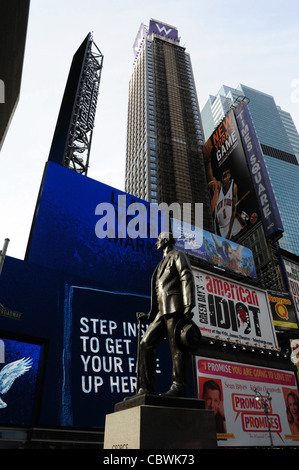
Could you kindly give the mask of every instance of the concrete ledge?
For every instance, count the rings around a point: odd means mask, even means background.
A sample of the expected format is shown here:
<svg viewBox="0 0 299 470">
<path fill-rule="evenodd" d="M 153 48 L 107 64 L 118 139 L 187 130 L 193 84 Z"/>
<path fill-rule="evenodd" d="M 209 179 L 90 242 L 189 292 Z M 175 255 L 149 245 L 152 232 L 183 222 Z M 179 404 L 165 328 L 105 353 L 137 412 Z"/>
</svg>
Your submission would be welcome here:
<svg viewBox="0 0 299 470">
<path fill-rule="evenodd" d="M 205 408 L 205 404 L 204 400 L 193 398 L 171 397 L 167 397 L 156 395 L 143 394 L 143 395 L 134 396 L 123 401 L 115 404 L 114 411 L 119 411 L 137 406 L 144 405 L 156 406 L 169 407 L 182 408 L 203 409 Z"/>
</svg>

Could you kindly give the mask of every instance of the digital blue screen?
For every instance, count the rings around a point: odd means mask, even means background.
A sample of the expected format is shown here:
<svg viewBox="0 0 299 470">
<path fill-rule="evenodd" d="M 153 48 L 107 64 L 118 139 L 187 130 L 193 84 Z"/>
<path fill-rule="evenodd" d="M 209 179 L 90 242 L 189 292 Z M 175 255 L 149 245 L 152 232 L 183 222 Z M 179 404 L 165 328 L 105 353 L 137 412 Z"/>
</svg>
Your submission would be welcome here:
<svg viewBox="0 0 299 470">
<path fill-rule="evenodd" d="M 82 287 L 70 286 L 68 292 L 65 305 L 63 339 L 63 362 L 64 376 L 61 424 L 67 426 L 83 426 L 100 427 L 105 425 L 105 414 L 114 412 L 114 405 L 125 398 L 136 394 L 136 371 L 138 340 L 138 332 L 136 316 L 137 311 L 148 313 L 150 306 L 150 299 L 144 296 L 116 293 Z M 165 392 L 170 388 L 172 381 L 172 365 L 168 341 L 166 338 L 157 349 L 157 372 L 156 389 L 157 393 Z M 145 323 L 141 329 L 141 338 L 147 326 Z"/>
<path fill-rule="evenodd" d="M 151 276 L 157 264 L 161 258 L 154 245 L 156 238 L 140 238 L 134 239 L 129 236 L 120 239 L 117 230 L 115 238 L 99 238 L 96 233 L 96 226 L 101 217 L 95 213 L 97 206 L 102 203 L 108 203 L 114 208 L 117 228 L 118 202 L 118 196 L 125 195 L 127 207 L 139 199 L 49 161 L 31 241 L 27 251 L 28 261 L 96 281 L 109 290 L 116 290 L 142 293 L 149 292 Z M 149 203 L 142 201 L 147 208 Z M 127 217 L 127 225 L 131 218 Z"/>
<path fill-rule="evenodd" d="M 0 340 L 0 419 L 0 424 L 19 425 L 32 425 L 37 382 L 39 371 L 42 349 L 41 345 L 6 339 L 2 337 Z"/>
</svg>

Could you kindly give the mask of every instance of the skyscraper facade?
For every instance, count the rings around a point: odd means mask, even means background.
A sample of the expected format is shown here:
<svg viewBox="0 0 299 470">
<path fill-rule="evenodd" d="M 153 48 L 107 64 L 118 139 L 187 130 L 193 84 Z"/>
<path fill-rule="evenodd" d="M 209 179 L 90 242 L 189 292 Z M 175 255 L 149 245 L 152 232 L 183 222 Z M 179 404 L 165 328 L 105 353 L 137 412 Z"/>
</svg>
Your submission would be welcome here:
<svg viewBox="0 0 299 470">
<path fill-rule="evenodd" d="M 141 25 L 134 45 L 135 63 L 129 87 L 125 190 L 129 193 L 153 203 L 162 203 L 171 204 L 176 201 L 180 204 L 191 203 L 191 220 L 194 224 L 194 203 L 204 203 L 203 223 L 205 230 L 211 230 L 212 225 L 202 151 L 203 139 L 202 126 L 196 90 L 190 57 L 180 42 L 177 29 L 173 27 L 155 20 L 150 20 L 149 28 Z"/>
<path fill-rule="evenodd" d="M 248 101 L 248 106 L 258 139 L 260 143 L 266 165 L 273 189 L 284 228 L 283 236 L 279 242 L 280 247 L 299 257 L 299 240 L 298 236 L 299 230 L 299 201 L 297 196 L 299 176 L 299 135 L 294 123 L 290 114 L 277 106 L 272 96 L 241 84 L 236 88 L 231 88 L 223 85 L 215 96 L 210 96 L 203 108 L 201 114 L 204 132 L 206 139 L 212 133 L 218 122 L 220 122 L 238 97 L 246 97 Z"/>
<path fill-rule="evenodd" d="M 204 133 L 206 138 L 210 136 L 216 126 L 224 117 L 229 110 L 231 106 L 238 97 L 246 97 L 248 101 L 248 105 L 258 138 L 262 147 L 264 155 L 272 156 L 291 163 L 298 164 L 299 158 L 299 135 L 291 116 L 288 112 L 282 110 L 275 102 L 274 98 L 270 95 L 239 83 L 236 89 L 223 85 L 215 96 L 210 95 L 201 112 Z"/>
</svg>

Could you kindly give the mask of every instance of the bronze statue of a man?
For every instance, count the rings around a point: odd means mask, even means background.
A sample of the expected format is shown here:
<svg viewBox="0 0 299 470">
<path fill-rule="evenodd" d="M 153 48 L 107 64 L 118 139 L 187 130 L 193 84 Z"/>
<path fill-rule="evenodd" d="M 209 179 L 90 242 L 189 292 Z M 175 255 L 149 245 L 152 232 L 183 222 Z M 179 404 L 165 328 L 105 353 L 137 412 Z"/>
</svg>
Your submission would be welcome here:
<svg viewBox="0 0 299 470">
<path fill-rule="evenodd" d="M 156 350 L 159 344 L 163 341 L 164 337 L 168 335 L 169 342 L 172 359 L 172 384 L 168 392 L 161 395 L 168 396 L 177 396 L 182 397 L 187 396 L 187 386 L 189 369 L 190 351 L 180 347 L 177 340 L 176 327 L 183 320 L 190 320 L 193 316 L 192 310 L 195 305 L 195 288 L 194 279 L 189 260 L 183 252 L 174 249 L 175 240 L 171 232 L 161 232 L 156 243 L 157 250 L 163 252 L 163 258 L 153 273 L 151 287 L 151 308 L 148 314 L 139 314 L 139 321 L 146 321 L 150 323 L 140 343 L 140 362 L 139 366 L 140 380 L 140 388 L 137 392 L 137 395 L 146 393 L 155 395 L 156 361 Z"/>
</svg>

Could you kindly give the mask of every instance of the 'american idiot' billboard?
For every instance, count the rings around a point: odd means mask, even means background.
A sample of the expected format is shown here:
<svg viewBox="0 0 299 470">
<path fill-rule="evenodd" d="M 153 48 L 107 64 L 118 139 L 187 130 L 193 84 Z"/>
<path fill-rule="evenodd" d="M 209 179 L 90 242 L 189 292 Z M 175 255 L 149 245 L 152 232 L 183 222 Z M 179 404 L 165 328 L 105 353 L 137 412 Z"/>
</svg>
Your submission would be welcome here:
<svg viewBox="0 0 299 470">
<path fill-rule="evenodd" d="M 257 288 L 242 284 L 233 280 L 215 275 L 198 269 L 193 270 L 195 280 L 196 294 L 196 306 L 194 310 L 194 320 L 200 328 L 202 335 L 207 337 L 240 344 L 253 346 L 258 348 L 273 349 L 277 349 L 277 342 L 267 296 L 267 292 Z"/>
</svg>

